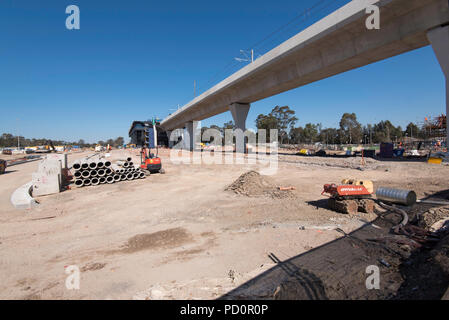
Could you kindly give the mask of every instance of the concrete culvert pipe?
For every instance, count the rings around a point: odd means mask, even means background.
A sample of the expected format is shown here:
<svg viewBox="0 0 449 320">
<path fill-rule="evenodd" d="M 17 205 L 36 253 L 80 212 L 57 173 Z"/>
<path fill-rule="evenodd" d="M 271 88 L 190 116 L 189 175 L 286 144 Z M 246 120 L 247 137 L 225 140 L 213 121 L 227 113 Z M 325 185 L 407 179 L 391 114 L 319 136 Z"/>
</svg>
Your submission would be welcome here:
<svg viewBox="0 0 449 320">
<path fill-rule="evenodd" d="M 93 177 L 97 176 L 98 175 L 98 171 L 96 170 L 91 170 L 90 172 L 90 176 Z"/>
<path fill-rule="evenodd" d="M 79 180 L 75 180 L 75 186 L 80 187 L 84 185 L 82 184 L 84 184 L 82 179 L 77 179 Z"/>
<path fill-rule="evenodd" d="M 92 169 L 96 169 L 97 167 L 97 163 L 96 162 L 93 162 L 89 163 L 89 168 Z"/>
<path fill-rule="evenodd" d="M 126 160 L 127 162 L 131 162 L 132 160 L 131 156 L 130 158 L 129 156 Z"/>
<path fill-rule="evenodd" d="M 117 174 L 113 176 L 115 182 L 117 182 L 121 180 L 121 176 L 118 174 Z"/>
<path fill-rule="evenodd" d="M 88 169 L 89 168 L 89 164 L 87 163 L 82 163 L 81 166 L 82 169 Z"/>
<path fill-rule="evenodd" d="M 134 165 L 134 163 L 132 162 L 128 162 L 128 166 L 130 167 L 133 167 Z"/>
<path fill-rule="evenodd" d="M 82 172 L 82 177 L 85 178 L 89 178 L 90 176 L 90 171 L 86 171 L 88 170 Z"/>
<path fill-rule="evenodd" d="M 128 162 L 124 162 L 126 163 L 122 163 L 124 164 L 122 165 L 124 168 L 128 168 L 129 167 L 129 163 Z"/>
<path fill-rule="evenodd" d="M 105 161 L 104 164 L 105 167 L 107 168 L 111 167 L 112 163 L 109 161 Z"/>
<path fill-rule="evenodd" d="M 134 178 L 134 177 L 132 173 L 128 173 L 126 176 L 127 180 L 133 180 Z"/>
<path fill-rule="evenodd" d="M 84 179 L 84 183 L 83 184 L 84 186 L 88 186 L 91 185 L 91 180 L 89 179 Z"/>
<path fill-rule="evenodd" d="M 102 177 L 106 175 L 106 173 L 104 169 L 99 169 L 97 172 L 99 177 Z"/>
<path fill-rule="evenodd" d="M 77 171 L 74 173 L 74 177 L 76 178 L 80 178 L 82 176 L 82 172 L 81 171 Z"/>
<path fill-rule="evenodd" d="M 101 177 L 99 178 L 100 184 L 102 184 L 106 183 L 106 177 Z"/>
<path fill-rule="evenodd" d="M 76 170 L 82 169 L 81 168 L 81 164 L 79 163 L 74 163 L 73 165 L 73 169 Z"/>
<path fill-rule="evenodd" d="M 127 175 L 123 174 L 120 176 L 121 180 L 122 181 L 126 180 L 126 176 Z"/>
<path fill-rule="evenodd" d="M 99 185 L 100 183 L 98 178 L 92 178 L 91 181 L 91 185 Z"/>
<path fill-rule="evenodd" d="M 112 176 L 108 176 L 107 178 L 106 176 L 106 182 L 109 184 L 113 184 L 115 182 L 113 177 Z"/>
<path fill-rule="evenodd" d="M 139 173 L 135 172 L 133 174 L 134 179 L 138 179 L 140 177 Z"/>
<path fill-rule="evenodd" d="M 100 162 L 97 163 L 97 168 L 103 168 L 104 167 L 104 163 L 100 161 Z"/>
<path fill-rule="evenodd" d="M 105 171 L 106 175 L 108 175 L 112 174 L 112 169 L 108 168 L 106 168 Z"/>
<path fill-rule="evenodd" d="M 139 178 L 142 179 L 144 179 L 146 177 L 144 172 L 140 172 L 139 174 Z"/>
</svg>

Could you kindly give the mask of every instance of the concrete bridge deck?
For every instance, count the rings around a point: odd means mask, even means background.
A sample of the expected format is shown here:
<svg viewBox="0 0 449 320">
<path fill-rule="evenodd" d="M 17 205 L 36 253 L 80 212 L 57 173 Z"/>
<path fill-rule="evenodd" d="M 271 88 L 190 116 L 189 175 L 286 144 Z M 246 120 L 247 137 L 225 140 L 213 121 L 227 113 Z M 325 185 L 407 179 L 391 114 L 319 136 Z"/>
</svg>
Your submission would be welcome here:
<svg viewBox="0 0 449 320">
<path fill-rule="evenodd" d="M 190 134 L 193 128 L 189 122 L 202 120 L 230 110 L 238 127 L 245 131 L 245 122 L 250 103 L 317 81 L 410 51 L 429 45 L 429 29 L 449 29 L 449 0 L 354 0 L 286 41 L 208 90 L 162 121 L 161 125 L 169 131 L 179 128 L 187 128 Z M 365 23 L 367 18 L 366 7 L 372 3 L 380 8 L 381 25 L 379 30 L 368 30 Z M 449 52 L 437 54 L 441 64 L 447 64 Z M 449 42 L 448 31 L 438 36 L 439 41 Z M 447 50 L 447 45 L 440 46 L 441 50 Z"/>
</svg>

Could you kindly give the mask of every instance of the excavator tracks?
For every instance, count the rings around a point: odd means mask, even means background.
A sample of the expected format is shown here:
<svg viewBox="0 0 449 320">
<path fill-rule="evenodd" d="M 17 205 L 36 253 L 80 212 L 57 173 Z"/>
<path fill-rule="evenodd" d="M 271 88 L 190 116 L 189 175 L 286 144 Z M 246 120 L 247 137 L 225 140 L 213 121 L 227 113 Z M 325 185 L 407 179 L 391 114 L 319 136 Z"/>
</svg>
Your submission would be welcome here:
<svg viewBox="0 0 449 320">
<path fill-rule="evenodd" d="M 375 204 L 372 199 L 343 199 L 329 198 L 328 205 L 329 209 L 339 212 L 347 214 L 356 214 L 360 211 L 366 213 L 373 213 Z"/>
</svg>

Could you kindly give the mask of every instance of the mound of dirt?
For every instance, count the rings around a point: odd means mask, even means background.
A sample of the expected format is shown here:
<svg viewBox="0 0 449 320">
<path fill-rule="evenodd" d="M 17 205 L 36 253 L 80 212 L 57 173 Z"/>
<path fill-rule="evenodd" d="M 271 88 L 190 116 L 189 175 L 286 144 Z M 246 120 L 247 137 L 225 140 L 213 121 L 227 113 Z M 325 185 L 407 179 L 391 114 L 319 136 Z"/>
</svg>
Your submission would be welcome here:
<svg viewBox="0 0 449 320">
<path fill-rule="evenodd" d="M 251 197 L 260 197 L 283 198 L 287 198 L 294 197 L 294 193 L 290 190 L 286 191 L 281 191 L 274 183 L 271 179 L 265 176 L 261 176 L 258 172 L 254 171 L 250 171 L 241 175 L 241 176 L 225 189 L 225 191 L 231 191 L 237 194 L 246 196 Z"/>
</svg>

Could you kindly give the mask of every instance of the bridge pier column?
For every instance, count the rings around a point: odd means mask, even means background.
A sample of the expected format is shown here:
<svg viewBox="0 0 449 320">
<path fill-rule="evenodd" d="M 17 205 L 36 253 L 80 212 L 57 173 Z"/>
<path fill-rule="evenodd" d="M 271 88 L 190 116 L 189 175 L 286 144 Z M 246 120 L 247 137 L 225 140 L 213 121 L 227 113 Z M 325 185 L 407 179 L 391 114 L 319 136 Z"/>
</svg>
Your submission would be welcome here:
<svg viewBox="0 0 449 320">
<path fill-rule="evenodd" d="M 246 153 L 246 143 L 244 134 L 246 130 L 246 121 L 248 113 L 250 108 L 250 104 L 234 103 L 229 106 L 235 125 L 236 147 L 236 152 L 241 153 Z"/>
<path fill-rule="evenodd" d="M 438 27 L 427 32 L 427 36 L 431 44 L 439 62 L 445 76 L 446 80 L 446 117 L 449 118 L 449 26 L 443 27 Z M 447 137 L 446 144 L 449 148 L 449 130 L 447 127 Z M 447 122 L 446 126 L 449 124 Z"/>
<path fill-rule="evenodd" d="M 197 129 L 198 123 L 199 122 L 194 121 L 190 121 L 185 124 L 185 130 L 183 138 L 184 144 L 185 149 L 192 151 L 196 150 L 195 149 L 195 133 Z"/>
<path fill-rule="evenodd" d="M 168 147 L 171 148 L 173 147 L 173 142 L 171 141 L 170 140 L 172 132 L 172 130 L 166 130 L 166 132 L 168 140 Z"/>
</svg>

